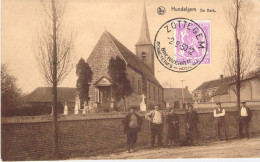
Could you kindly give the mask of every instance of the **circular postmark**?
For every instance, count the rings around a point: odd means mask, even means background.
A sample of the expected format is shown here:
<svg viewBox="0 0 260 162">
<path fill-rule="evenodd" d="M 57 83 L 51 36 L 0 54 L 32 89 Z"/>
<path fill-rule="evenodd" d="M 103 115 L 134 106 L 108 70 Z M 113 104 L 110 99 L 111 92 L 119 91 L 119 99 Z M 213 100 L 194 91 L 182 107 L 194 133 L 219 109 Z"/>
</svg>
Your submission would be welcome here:
<svg viewBox="0 0 260 162">
<path fill-rule="evenodd" d="M 154 47 L 156 56 L 160 63 L 166 68 L 172 71 L 177 72 L 187 72 L 192 70 L 196 68 L 203 60 L 207 53 L 208 45 L 207 37 L 205 33 L 201 27 L 197 23 L 192 20 L 185 18 L 175 18 L 168 21 L 161 26 L 158 30 L 154 40 Z"/>
</svg>

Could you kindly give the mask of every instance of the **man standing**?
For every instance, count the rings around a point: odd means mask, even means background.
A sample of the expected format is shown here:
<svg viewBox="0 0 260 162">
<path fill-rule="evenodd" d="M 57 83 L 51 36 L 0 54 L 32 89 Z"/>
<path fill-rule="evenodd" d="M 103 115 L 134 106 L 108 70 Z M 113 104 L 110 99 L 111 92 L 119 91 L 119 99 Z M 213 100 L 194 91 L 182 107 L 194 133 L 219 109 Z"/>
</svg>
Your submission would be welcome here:
<svg viewBox="0 0 260 162">
<path fill-rule="evenodd" d="M 163 126 L 164 118 L 165 118 L 163 113 L 159 111 L 159 105 L 155 105 L 155 110 L 152 110 L 152 111 L 145 115 L 145 118 L 150 121 L 151 137 L 151 148 L 154 148 L 155 142 L 155 138 L 157 135 L 158 140 L 157 141 L 159 147 L 163 146 L 162 145 L 162 136 Z"/>
<path fill-rule="evenodd" d="M 196 111 L 194 110 L 193 109 L 193 105 L 189 104 L 191 105 L 188 105 L 188 112 L 186 112 L 186 134 L 187 142 L 189 145 L 193 145 L 194 136 L 196 135 L 196 139 L 198 140 L 199 134 L 197 125 L 199 122 L 198 115 Z"/>
<path fill-rule="evenodd" d="M 222 141 L 221 132 L 222 129 L 223 134 L 224 132 L 225 140 L 227 140 L 226 132 L 225 123 L 225 118 L 224 120 L 225 114 L 225 108 L 224 110 L 221 106 L 221 103 L 219 102 L 215 104 L 217 104 L 218 108 L 215 109 L 213 115 L 214 113 L 214 117 L 217 121 L 217 130 L 218 140 L 221 141 Z"/>
<path fill-rule="evenodd" d="M 242 102 L 242 106 L 239 112 L 239 135 L 241 139 L 243 136 L 242 132 L 244 127 L 245 131 L 245 135 L 248 140 L 249 138 L 249 133 L 248 129 L 249 127 L 249 123 L 251 120 L 251 115 L 252 117 L 251 110 L 247 107 L 246 106 L 246 102 Z"/>
<path fill-rule="evenodd" d="M 127 153 L 133 152 L 133 148 L 137 140 L 137 135 L 140 130 L 141 130 L 142 122 L 142 118 L 135 112 L 136 108 L 137 107 L 132 106 L 128 109 L 130 109 L 130 111 L 125 117 L 123 120 L 124 129 L 124 133 L 128 134 L 127 135 L 127 142 L 126 140 L 127 148 Z"/>
</svg>

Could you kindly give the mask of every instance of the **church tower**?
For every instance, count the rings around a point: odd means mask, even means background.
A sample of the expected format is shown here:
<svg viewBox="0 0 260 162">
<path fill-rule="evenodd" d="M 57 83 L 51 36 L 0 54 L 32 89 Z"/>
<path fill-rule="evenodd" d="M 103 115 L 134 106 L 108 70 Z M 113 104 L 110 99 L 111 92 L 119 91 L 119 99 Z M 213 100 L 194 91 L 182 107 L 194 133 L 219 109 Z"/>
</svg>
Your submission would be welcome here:
<svg viewBox="0 0 260 162">
<path fill-rule="evenodd" d="M 144 3 L 144 7 L 142 21 L 140 34 L 139 39 L 135 46 L 136 46 L 136 55 L 149 67 L 150 67 L 152 73 L 154 74 L 154 50 L 153 45 L 150 39 L 150 36 L 149 31 L 147 18 L 145 5 Z"/>
</svg>

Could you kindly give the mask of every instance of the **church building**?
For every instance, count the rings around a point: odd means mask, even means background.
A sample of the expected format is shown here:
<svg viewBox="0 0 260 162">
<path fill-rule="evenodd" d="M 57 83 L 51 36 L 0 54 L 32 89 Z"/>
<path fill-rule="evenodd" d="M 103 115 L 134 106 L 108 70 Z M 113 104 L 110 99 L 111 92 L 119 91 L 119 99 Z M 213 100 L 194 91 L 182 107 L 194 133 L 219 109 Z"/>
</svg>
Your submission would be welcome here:
<svg viewBox="0 0 260 162">
<path fill-rule="evenodd" d="M 89 56 L 87 62 L 90 66 L 93 72 L 93 78 L 90 84 L 89 95 L 90 99 L 89 103 L 91 107 L 96 109 L 113 108 L 113 100 L 111 94 L 111 79 L 108 73 L 108 68 L 109 62 L 112 57 L 116 58 L 117 56 L 124 60 L 126 64 L 126 69 L 127 77 L 130 82 L 132 90 L 132 94 L 126 98 L 126 104 L 128 109 L 131 105 L 139 106 L 141 102 L 142 98 L 142 94 L 146 97 L 145 102 L 148 109 L 152 109 L 155 104 L 160 104 L 163 108 L 163 88 L 155 77 L 154 72 L 154 48 L 150 38 L 149 30 L 145 6 L 144 8 L 140 35 L 139 39 L 135 45 L 136 49 L 136 54 L 134 54 L 118 40 L 110 33 L 105 30 Z M 120 109 L 121 112 L 124 107 L 124 102 L 120 101 L 117 105 Z"/>
</svg>

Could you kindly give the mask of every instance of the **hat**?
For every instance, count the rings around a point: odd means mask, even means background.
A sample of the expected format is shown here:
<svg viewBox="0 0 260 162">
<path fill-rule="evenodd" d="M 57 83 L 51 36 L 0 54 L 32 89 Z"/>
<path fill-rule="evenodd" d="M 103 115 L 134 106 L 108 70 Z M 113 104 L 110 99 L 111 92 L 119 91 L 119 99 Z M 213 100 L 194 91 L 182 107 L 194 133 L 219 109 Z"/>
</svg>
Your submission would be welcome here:
<svg viewBox="0 0 260 162">
<path fill-rule="evenodd" d="M 221 105 L 221 103 L 219 102 L 217 102 L 216 105 Z"/>
<path fill-rule="evenodd" d="M 190 107 L 188 106 L 193 106 L 195 104 L 192 102 L 190 103 L 188 103 L 187 106 Z"/>
</svg>

